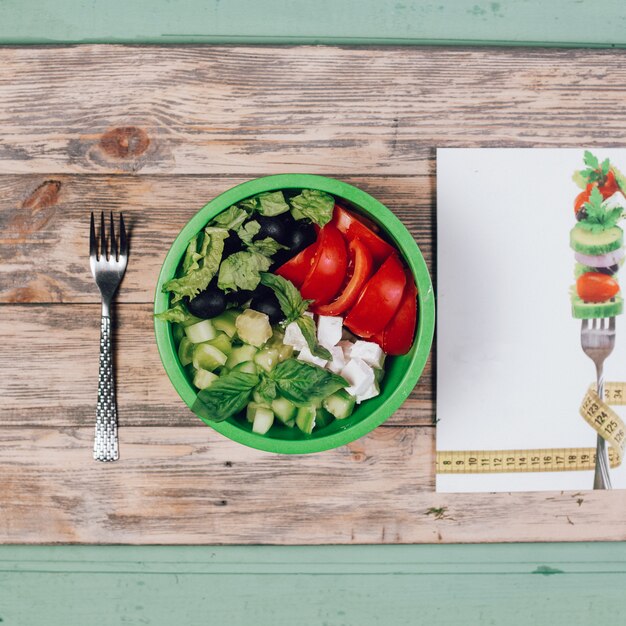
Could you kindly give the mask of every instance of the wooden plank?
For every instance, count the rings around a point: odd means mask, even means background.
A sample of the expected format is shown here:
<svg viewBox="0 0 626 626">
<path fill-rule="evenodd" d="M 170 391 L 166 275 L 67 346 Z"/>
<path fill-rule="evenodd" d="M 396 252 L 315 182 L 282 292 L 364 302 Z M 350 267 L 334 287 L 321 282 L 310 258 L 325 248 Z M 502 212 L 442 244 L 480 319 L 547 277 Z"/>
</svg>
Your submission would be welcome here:
<svg viewBox="0 0 626 626">
<path fill-rule="evenodd" d="M 535 51 L 408 48 L 372 49 L 312 47 L 284 48 L 258 47 L 188 47 L 161 49 L 149 47 L 85 46 L 60 48 L 1 48 L 0 59 L 7 80 L 0 83 L 1 158 L 4 173 L 242 173 L 271 173 L 298 170 L 316 173 L 426 175 L 435 146 L 539 146 L 622 145 L 625 136 L 626 110 L 620 105 L 626 94 L 626 69 L 620 56 L 610 51 L 573 50 Z"/>
<path fill-rule="evenodd" d="M 70 43 L 74 42 L 185 43 L 247 42 L 260 43 L 375 43 L 456 44 L 461 43 L 509 45 L 590 45 L 611 46 L 624 44 L 624 6 L 619 0 L 603 0 L 592 3 L 570 0 L 511 2 L 490 2 L 483 0 L 458 0 L 446 3 L 430 1 L 409 0 L 391 5 L 372 1 L 344 0 L 338 3 L 331 0 L 319 0 L 313 4 L 304 0 L 294 0 L 287 4 L 274 0 L 252 3 L 246 0 L 231 0 L 225 4 L 217 0 L 189 1 L 183 3 L 150 3 L 146 0 L 136 0 L 131 3 L 114 0 L 104 3 L 77 3 L 70 0 L 57 0 L 52 4 L 34 1 L 30 11 L 23 11 L 19 0 L 5 0 L 0 6 L 0 43 Z M 610 15 L 612 19 L 598 20 L 598 15 Z"/>
<path fill-rule="evenodd" d="M 226 190 L 255 176 L 190 176 L 14 175 L 0 177 L 0 302 L 84 302 L 99 302 L 99 293 L 89 270 L 88 259 L 88 231 L 90 210 L 123 211 L 131 236 L 131 253 L 129 265 L 117 299 L 122 302 L 151 302 L 162 262 L 175 237 L 188 220 L 209 200 Z M 432 268 L 432 237 L 434 222 L 431 203 L 433 181 L 427 174 L 413 177 L 393 176 L 343 177 L 349 182 L 372 194 L 392 209 L 412 233 Z M 428 173 L 435 167 L 429 160 Z"/>
<path fill-rule="evenodd" d="M 361 440 L 335 450 L 308 456 L 276 456 L 242 447 L 205 428 L 126 428 L 122 434 L 120 462 L 107 465 L 91 462 L 92 428 L 42 428 L 5 428 L 0 443 L 0 498 L 4 504 L 0 523 L 0 541 L 6 543 L 204 543 L 271 544 L 382 543 L 625 540 L 626 492 L 556 492 L 497 494 L 437 494 L 433 492 L 434 428 L 380 428 Z"/>
<path fill-rule="evenodd" d="M 252 621 L 260 626 L 290 626 L 295 623 L 339 626 L 345 624 L 412 626 L 416 624 L 508 624 L 516 626 L 549 623 L 558 626 L 584 626 L 590 623 L 614 623 L 624 613 L 614 595 L 626 582 L 623 546 L 601 544 L 547 545 L 455 546 L 335 546 L 266 548 L 262 547 L 125 547 L 1 547 L 0 552 L 0 586 L 4 592 L 0 619 L 7 624 L 38 624 L 43 620 L 50 626 L 92 622 L 95 614 L 100 625 L 137 624 L 205 623 L 208 614 L 215 623 L 246 626 Z"/>
<path fill-rule="evenodd" d="M 94 305 L 60 305 L 50 306 L 0 305 L 0 372 L 0 396 L 2 400 L 0 426 L 80 427 L 93 424 L 97 384 L 100 306 Z M 195 426 L 205 430 L 204 424 L 189 411 L 168 380 L 159 358 L 154 339 L 151 305 L 126 304 L 118 307 L 115 319 L 116 369 L 120 426 Z M 393 425 L 431 425 L 433 418 L 433 392 L 432 365 L 429 359 L 422 379 L 405 404 L 387 423 Z M 20 366 L 15 367 L 15 354 L 20 354 Z"/>
</svg>

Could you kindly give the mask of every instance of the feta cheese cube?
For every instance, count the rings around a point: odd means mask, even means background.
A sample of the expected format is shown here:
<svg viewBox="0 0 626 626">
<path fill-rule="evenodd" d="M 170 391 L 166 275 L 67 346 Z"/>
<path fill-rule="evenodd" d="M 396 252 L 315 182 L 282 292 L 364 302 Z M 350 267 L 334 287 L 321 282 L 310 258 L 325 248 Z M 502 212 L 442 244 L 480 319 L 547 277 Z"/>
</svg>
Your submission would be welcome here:
<svg viewBox="0 0 626 626">
<path fill-rule="evenodd" d="M 317 323 L 317 335 L 319 343 L 326 348 L 330 348 L 336 345 L 340 340 L 342 336 L 343 318 L 334 316 L 329 316 L 319 315 Z"/>
<path fill-rule="evenodd" d="M 301 349 L 299 354 L 296 359 L 302 361 L 324 368 L 328 362 L 321 358 L 317 357 L 312 354 L 307 345 Z"/>
<path fill-rule="evenodd" d="M 332 356 L 332 360 L 327 363 L 327 369 L 335 373 L 339 374 L 346 365 L 346 360 L 345 360 L 342 348 L 339 346 L 334 346 L 329 348 L 328 348 Z"/>
<path fill-rule="evenodd" d="M 301 350 L 307 347 L 307 343 L 301 331 L 296 322 L 292 322 L 286 327 L 283 343 L 291 346 L 296 350 Z"/>
<path fill-rule="evenodd" d="M 356 403 L 359 404 L 363 401 L 374 397 L 379 395 L 380 391 L 378 383 L 375 380 L 372 385 L 371 385 L 365 390 L 363 392 L 356 395 Z"/>
<path fill-rule="evenodd" d="M 341 376 L 345 378 L 351 385 L 345 389 L 348 393 L 354 396 L 358 396 L 364 394 L 371 386 L 375 381 L 373 368 L 366 363 L 361 359 L 357 357 L 351 359 L 341 371 Z"/>
<path fill-rule="evenodd" d="M 350 358 L 358 357 L 374 368 L 381 369 L 383 366 L 385 354 L 378 344 L 369 341 L 357 340 L 353 345 L 350 352 Z"/>
<path fill-rule="evenodd" d="M 353 344 L 351 341 L 346 340 L 342 340 L 336 345 L 342 349 L 345 362 L 349 361 L 351 357 L 351 352 Z"/>
</svg>

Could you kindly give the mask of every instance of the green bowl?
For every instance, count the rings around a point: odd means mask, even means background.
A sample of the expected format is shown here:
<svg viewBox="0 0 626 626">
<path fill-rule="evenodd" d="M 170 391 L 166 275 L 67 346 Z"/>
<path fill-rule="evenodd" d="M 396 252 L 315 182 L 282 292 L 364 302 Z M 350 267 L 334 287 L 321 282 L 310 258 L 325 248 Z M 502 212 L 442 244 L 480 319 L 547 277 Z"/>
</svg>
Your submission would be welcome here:
<svg viewBox="0 0 626 626">
<path fill-rule="evenodd" d="M 156 314 L 165 310 L 169 307 L 169 295 L 162 292 L 162 285 L 173 277 L 190 239 L 204 227 L 209 220 L 232 205 L 250 196 L 263 192 L 284 189 L 319 189 L 342 199 L 352 208 L 378 223 L 401 252 L 416 280 L 419 301 L 418 322 L 415 341 L 410 351 L 405 355 L 387 358 L 385 375 L 381 385 L 381 394 L 359 405 L 351 416 L 344 420 L 336 420 L 328 426 L 307 436 L 296 429 L 286 429 L 275 425 L 265 436 L 251 432 L 251 425 L 233 418 L 217 423 L 204 420 L 208 425 L 232 440 L 254 448 L 275 453 L 300 454 L 324 451 L 349 443 L 365 435 L 388 419 L 409 395 L 419 379 L 431 348 L 435 321 L 434 295 L 428 270 L 422 255 L 414 239 L 392 212 L 374 198 L 356 187 L 334 179 L 309 174 L 282 174 L 255 179 L 232 188 L 206 204 L 183 228 L 167 254 L 161 270 L 156 288 L 154 309 Z M 155 319 L 156 342 L 165 370 L 182 400 L 191 408 L 196 398 L 196 393 L 179 361 L 169 323 Z"/>
</svg>

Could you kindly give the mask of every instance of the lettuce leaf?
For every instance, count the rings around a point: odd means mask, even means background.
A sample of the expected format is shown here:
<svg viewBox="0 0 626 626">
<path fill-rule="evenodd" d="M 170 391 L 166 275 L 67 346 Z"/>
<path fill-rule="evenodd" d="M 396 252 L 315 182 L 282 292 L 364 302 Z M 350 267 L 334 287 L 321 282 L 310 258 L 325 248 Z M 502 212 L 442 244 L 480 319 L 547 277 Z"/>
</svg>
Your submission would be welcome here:
<svg viewBox="0 0 626 626">
<path fill-rule="evenodd" d="M 300 219 L 307 218 L 322 227 L 331 221 L 334 207 L 334 198 L 330 195 L 322 191 L 304 189 L 299 195 L 290 199 L 292 216 L 296 219 Z"/>
<path fill-rule="evenodd" d="M 173 292 L 172 305 L 185 297 L 193 298 L 201 291 L 205 289 L 218 271 L 222 257 L 224 245 L 224 241 L 229 235 L 228 230 L 221 228 L 205 227 L 200 251 L 190 253 L 190 263 L 185 274 L 181 277 L 172 279 L 163 285 L 163 292 Z"/>
<path fill-rule="evenodd" d="M 285 199 L 282 191 L 277 191 L 273 192 L 269 192 L 263 193 L 257 196 L 259 204 L 257 211 L 264 216 L 275 216 L 287 212 L 290 208 Z"/>
<path fill-rule="evenodd" d="M 193 317 L 182 305 L 178 304 L 165 311 L 155 315 L 154 317 L 160 320 L 169 322 L 178 323 L 183 323 L 189 320 Z"/>
<path fill-rule="evenodd" d="M 260 281 L 260 273 L 268 270 L 272 262 L 269 258 L 252 250 L 237 252 L 229 256 L 222 262 L 219 270 L 218 283 L 218 287 L 225 291 L 248 290 L 254 290 L 258 285 Z"/>
<path fill-rule="evenodd" d="M 243 209 L 235 205 L 234 205 L 229 208 L 218 215 L 211 221 L 212 225 L 229 230 L 237 230 L 248 217 L 248 213 Z"/>
</svg>

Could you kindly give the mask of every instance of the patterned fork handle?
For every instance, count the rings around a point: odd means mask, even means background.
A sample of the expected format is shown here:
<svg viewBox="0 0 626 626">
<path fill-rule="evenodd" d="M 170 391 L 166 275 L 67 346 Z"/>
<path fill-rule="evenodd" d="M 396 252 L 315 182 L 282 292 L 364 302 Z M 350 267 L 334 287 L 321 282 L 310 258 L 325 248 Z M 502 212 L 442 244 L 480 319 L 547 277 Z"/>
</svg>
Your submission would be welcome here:
<svg viewBox="0 0 626 626">
<path fill-rule="evenodd" d="M 118 459 L 117 411 L 113 371 L 112 354 L 111 317 L 103 315 L 101 321 L 99 379 L 94 446 L 93 456 L 95 460 L 104 461 L 114 461 Z"/>
</svg>

